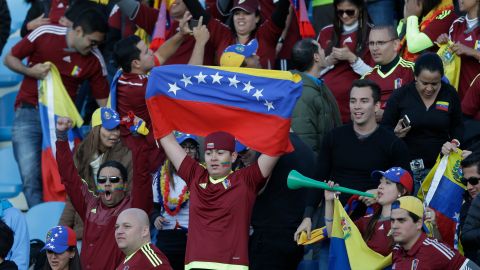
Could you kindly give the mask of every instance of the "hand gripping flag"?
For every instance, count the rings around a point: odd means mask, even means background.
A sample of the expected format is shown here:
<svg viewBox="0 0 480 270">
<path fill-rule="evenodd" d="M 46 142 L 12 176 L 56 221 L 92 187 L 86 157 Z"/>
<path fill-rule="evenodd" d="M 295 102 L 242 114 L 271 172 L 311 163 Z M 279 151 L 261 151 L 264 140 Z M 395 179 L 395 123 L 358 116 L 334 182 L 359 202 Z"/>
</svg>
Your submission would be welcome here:
<svg viewBox="0 0 480 270">
<path fill-rule="evenodd" d="M 64 201 L 66 196 L 65 189 L 61 181 L 55 157 L 56 150 L 55 147 L 56 136 L 55 132 L 56 126 L 56 121 L 58 117 L 68 117 L 72 119 L 73 123 L 73 127 L 79 127 L 83 124 L 83 120 L 77 110 L 73 102 L 67 92 L 62 82 L 59 71 L 54 64 L 50 63 L 50 71 L 44 79 L 40 82 L 39 89 L 39 109 L 42 132 L 42 148 L 41 161 L 43 192 L 43 197 L 44 201 Z M 75 140 L 81 138 L 77 129 L 73 129 L 69 131 L 68 136 L 71 148 L 73 148 Z"/>
<path fill-rule="evenodd" d="M 435 210 L 436 214 L 436 221 L 443 241 L 453 247 L 458 248 L 456 234 L 456 229 L 459 223 L 459 214 L 463 200 L 463 196 L 466 186 L 460 181 L 463 175 L 460 166 L 462 150 L 458 150 L 458 152 L 453 152 L 446 156 L 437 158 L 437 162 L 426 177 L 417 196 L 424 201 L 426 205 Z"/>
<path fill-rule="evenodd" d="M 251 148 L 263 153 L 273 156 L 293 151 L 293 147 L 289 140 L 290 119 L 292 111 L 301 93 L 301 79 L 299 75 L 283 71 L 266 70 L 243 68 L 210 67 L 183 65 L 169 65 L 154 68 L 150 75 L 147 87 L 146 99 L 153 126 L 154 136 L 158 140 L 174 130 L 204 136 L 215 131 L 225 131 L 231 133 L 240 141 Z"/>
<path fill-rule="evenodd" d="M 331 237 L 330 241 L 329 264 L 329 269 L 333 270 L 343 269 L 341 270 L 356 269 L 360 270 L 367 269 L 384 269 L 392 264 L 392 258 L 391 254 L 385 257 L 370 249 L 365 242 L 356 226 L 345 211 L 338 199 L 334 199 L 334 212 Z"/>
</svg>

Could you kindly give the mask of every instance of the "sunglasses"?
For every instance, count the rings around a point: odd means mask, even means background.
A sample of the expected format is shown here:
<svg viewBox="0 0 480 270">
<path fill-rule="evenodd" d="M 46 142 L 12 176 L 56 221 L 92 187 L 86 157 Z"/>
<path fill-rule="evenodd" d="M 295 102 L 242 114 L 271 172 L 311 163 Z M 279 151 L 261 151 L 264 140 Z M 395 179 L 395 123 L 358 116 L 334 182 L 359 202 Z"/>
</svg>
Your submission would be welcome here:
<svg viewBox="0 0 480 270">
<path fill-rule="evenodd" d="M 343 10 L 339 9 L 336 11 L 337 15 L 337 16 L 342 17 L 344 13 L 345 14 L 349 17 L 351 17 L 355 15 L 355 10 L 353 9 L 349 9 Z"/>
<path fill-rule="evenodd" d="M 108 180 L 113 184 L 119 183 L 121 179 L 121 177 L 115 176 L 108 177 L 104 176 L 100 176 L 99 178 L 98 176 L 97 183 L 100 184 L 105 184 L 107 181 Z"/>
<path fill-rule="evenodd" d="M 474 186 L 478 184 L 480 179 L 477 177 L 471 177 L 469 178 L 462 178 L 462 184 L 463 182 L 466 186 L 466 184 L 469 183 Z"/>
</svg>

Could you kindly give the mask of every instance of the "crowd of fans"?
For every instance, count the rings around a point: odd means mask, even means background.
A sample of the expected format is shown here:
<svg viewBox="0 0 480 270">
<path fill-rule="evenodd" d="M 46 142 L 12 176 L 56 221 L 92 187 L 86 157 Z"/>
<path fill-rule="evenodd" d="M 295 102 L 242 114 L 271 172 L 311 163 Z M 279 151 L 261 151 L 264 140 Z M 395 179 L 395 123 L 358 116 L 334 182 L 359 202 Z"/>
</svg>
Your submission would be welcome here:
<svg viewBox="0 0 480 270">
<path fill-rule="evenodd" d="M 81 142 L 71 151 L 68 134 L 74 122 L 69 117 L 59 117 L 56 122 L 56 163 L 66 194 L 66 205 L 58 225 L 48 232 L 41 253 L 46 254 L 45 266 L 38 259 L 34 269 L 296 269 L 307 250 L 297 244 L 303 232 L 310 239 L 312 230 L 324 226 L 331 236 L 335 197 L 345 206 L 355 200 L 361 205 L 350 214 L 369 248 L 385 256 L 392 253 L 393 269 L 480 269 L 480 158 L 480 2 L 476 0 L 335 0 L 313 0 L 312 26 L 317 34 L 308 36 L 299 1 L 277 0 L 171 0 L 167 1 L 107 0 L 30 0 L 31 5 L 20 33 L 23 39 L 6 54 L 4 64 L 12 70 L 25 75 L 15 102 L 15 117 L 12 129 L 12 143 L 28 205 L 32 207 L 43 202 L 41 163 L 42 137 L 38 82 L 46 77 L 53 64 L 57 67 L 66 90 L 92 128 Z M 156 141 L 145 97 L 150 72 L 155 66 L 181 64 L 252 68 L 288 70 L 301 77 L 303 88 L 292 114 L 289 138 L 296 150 L 280 157 L 258 152 L 236 141 L 233 135 L 219 130 L 203 138 L 177 130 Z M 416 196 L 425 178 L 437 162 L 437 157 L 462 150 L 462 184 L 465 188 L 456 239 L 463 245 L 462 254 L 454 247 L 442 242 L 435 210 L 425 206 Z M 29 269 L 28 235 L 23 217 L 7 200 L 0 200 L 0 269 Z M 341 186 L 375 194 L 372 198 L 315 189 L 287 189 L 287 175 L 292 169 L 308 177 L 327 182 L 330 187 Z M 0 53 L 8 36 L 10 17 L 5 0 L 0 0 Z M 314 258 L 321 270 L 328 267 L 328 240 L 314 246 Z M 423 231 L 422 224 L 430 224 L 430 237 Z M 440 46 L 448 46 L 446 53 L 436 54 Z M 77 239 L 82 241 L 81 253 L 77 248 Z M 456 74 L 458 83 L 449 83 Z"/>
</svg>

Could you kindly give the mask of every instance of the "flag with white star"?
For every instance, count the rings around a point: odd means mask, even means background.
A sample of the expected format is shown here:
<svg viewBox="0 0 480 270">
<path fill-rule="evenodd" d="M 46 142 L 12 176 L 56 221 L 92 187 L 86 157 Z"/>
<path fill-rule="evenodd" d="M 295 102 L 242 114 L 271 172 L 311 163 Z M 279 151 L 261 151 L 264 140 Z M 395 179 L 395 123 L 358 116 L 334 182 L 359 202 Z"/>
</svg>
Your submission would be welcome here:
<svg viewBox="0 0 480 270">
<path fill-rule="evenodd" d="M 221 130 L 231 133 L 240 141 L 251 148 L 263 153 L 274 155 L 292 151 L 293 149 L 288 137 L 290 126 L 290 117 L 297 100 L 300 96 L 302 87 L 300 77 L 289 72 L 258 69 L 197 66 L 185 65 L 168 65 L 154 68 L 150 75 L 146 95 L 147 105 L 151 116 L 155 139 L 161 138 L 174 130 L 179 130 L 204 136 L 212 132 Z"/>
<path fill-rule="evenodd" d="M 460 166 L 461 159 L 461 149 L 457 152 L 452 152 L 448 155 L 443 157 L 442 159 L 438 158 L 436 163 L 424 180 L 420 189 L 417 195 L 420 199 L 423 199 L 426 205 L 435 210 L 436 214 L 436 221 L 443 241 L 456 248 L 455 239 L 456 228 L 459 221 L 459 215 L 466 187 L 461 180 L 463 173 Z"/>
</svg>

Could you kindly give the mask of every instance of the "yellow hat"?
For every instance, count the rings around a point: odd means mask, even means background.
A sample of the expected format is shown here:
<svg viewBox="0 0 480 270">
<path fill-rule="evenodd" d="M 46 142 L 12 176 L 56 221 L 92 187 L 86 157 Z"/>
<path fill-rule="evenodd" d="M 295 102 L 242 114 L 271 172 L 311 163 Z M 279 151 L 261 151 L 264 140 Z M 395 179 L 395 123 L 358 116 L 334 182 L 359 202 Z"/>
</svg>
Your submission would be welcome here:
<svg viewBox="0 0 480 270">
<path fill-rule="evenodd" d="M 93 127 L 101 125 L 105 128 L 108 129 L 113 129 L 117 127 L 120 123 L 120 117 L 118 113 L 114 110 L 110 108 L 104 107 L 99 107 L 92 115 L 91 122 L 91 126 Z"/>
<path fill-rule="evenodd" d="M 404 196 L 399 198 L 398 199 L 398 200 L 392 204 L 392 210 L 400 208 L 410 212 L 416 215 L 422 219 L 423 217 L 424 211 L 424 207 L 422 201 L 416 197 L 412 196 Z"/>
</svg>

